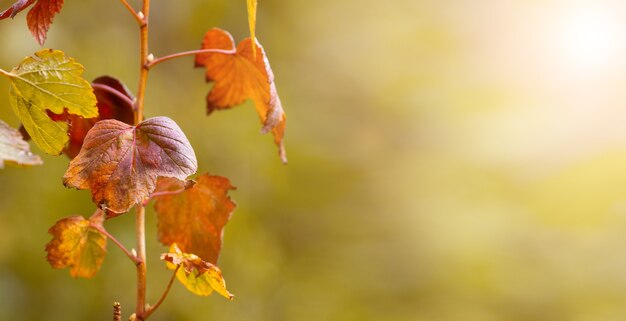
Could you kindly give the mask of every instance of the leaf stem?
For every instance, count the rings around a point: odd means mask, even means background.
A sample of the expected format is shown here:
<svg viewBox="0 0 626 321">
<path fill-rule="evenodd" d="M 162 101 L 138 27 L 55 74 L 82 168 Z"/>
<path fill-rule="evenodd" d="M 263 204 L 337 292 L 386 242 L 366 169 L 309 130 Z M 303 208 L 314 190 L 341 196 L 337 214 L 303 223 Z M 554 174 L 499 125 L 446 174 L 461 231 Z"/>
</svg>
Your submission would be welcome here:
<svg viewBox="0 0 626 321">
<path fill-rule="evenodd" d="M 144 207 L 147 206 L 150 201 L 156 197 L 167 195 L 174 195 L 179 194 L 187 190 L 184 188 L 182 189 L 173 191 L 169 191 L 155 192 L 151 194 L 148 198 L 146 198 L 142 204 Z"/>
<path fill-rule="evenodd" d="M 125 0 L 120 0 L 121 2 L 126 8 L 133 16 L 138 23 L 140 25 L 142 25 L 144 23 L 143 19 L 142 19 L 131 5 Z"/>
<path fill-rule="evenodd" d="M 180 265 L 178 265 L 174 271 L 167 285 L 167 286 L 159 300 L 158 300 L 154 306 L 150 306 L 140 317 L 145 320 L 146 319 L 160 306 L 167 296 L 171 288 L 177 273 L 180 267 Z"/>
<path fill-rule="evenodd" d="M 165 61 L 180 57 L 205 53 L 215 53 L 226 54 L 231 55 L 236 53 L 236 49 L 227 50 L 221 49 L 202 49 L 198 50 L 195 50 L 176 53 L 154 59 L 146 64 L 146 68 L 149 69 L 158 64 Z"/>
<path fill-rule="evenodd" d="M 96 83 L 92 83 L 91 85 L 94 89 L 98 88 L 99 89 L 107 92 L 113 95 L 122 100 L 127 104 L 130 106 L 134 106 L 134 102 L 127 96 L 123 94 L 117 90 L 107 85 Z"/>
<path fill-rule="evenodd" d="M 10 77 L 13 75 L 9 72 L 6 72 L 6 71 L 0 68 L 0 74 Z"/>
<path fill-rule="evenodd" d="M 139 258 L 131 253 L 125 246 L 101 226 L 91 224 L 93 225 L 89 225 L 94 228 L 104 235 L 108 238 L 115 244 L 125 253 L 127 257 L 137 265 L 141 262 Z"/>
</svg>

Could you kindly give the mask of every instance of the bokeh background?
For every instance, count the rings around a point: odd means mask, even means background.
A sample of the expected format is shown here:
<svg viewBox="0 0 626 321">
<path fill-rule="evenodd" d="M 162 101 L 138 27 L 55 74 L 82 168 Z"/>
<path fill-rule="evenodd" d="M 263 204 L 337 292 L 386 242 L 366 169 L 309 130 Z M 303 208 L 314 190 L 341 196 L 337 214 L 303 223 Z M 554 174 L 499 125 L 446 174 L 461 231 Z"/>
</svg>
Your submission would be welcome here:
<svg viewBox="0 0 626 321">
<path fill-rule="evenodd" d="M 626 6 L 622 1 L 600 0 L 445 0 L 347 1 L 264 0 L 259 3 L 257 32 L 271 62 L 288 120 L 286 143 L 290 164 L 282 166 L 270 137 L 259 135 L 260 125 L 251 103 L 206 117 L 203 98 L 210 88 L 190 57 L 161 64 L 150 73 L 146 116 L 166 115 L 178 121 L 198 154 L 200 171 L 228 176 L 239 189 L 231 195 L 239 205 L 227 228 L 220 264 L 235 301 L 231 303 L 218 296 L 196 297 L 177 284 L 153 320 L 362 321 L 621 320 L 626 316 L 626 55 Z M 60 182 L 69 160 L 44 155 L 45 166 L 29 168 L 8 167 L 0 172 L 0 320 L 111 320 L 111 302 L 121 300 L 127 316 L 134 306 L 135 272 L 132 264 L 111 244 L 104 266 L 93 280 L 72 279 L 65 270 L 52 270 L 45 260 L 44 246 L 51 237 L 45 232 L 57 219 L 74 214 L 90 215 L 94 209 L 88 192 L 65 189 Z M 88 80 L 106 74 L 121 78 L 134 92 L 137 80 L 137 26 L 117 0 L 103 1 L 68 1 L 52 26 L 46 46 L 63 50 L 85 65 Z M 151 49 L 156 56 L 198 48 L 205 31 L 216 25 L 230 31 L 239 40 L 248 35 L 245 1 L 158 1 L 153 1 Z M 0 21 L 0 68 L 9 69 L 38 48 L 27 31 L 24 12 L 11 21 Z M 153 209 L 148 210 L 149 302 L 156 301 L 170 276 L 157 256 L 166 249 L 157 243 Z M 105 227 L 131 248 L 133 243 L 133 214 L 108 221 Z M 0 118 L 15 126 L 20 125 L 8 106 L 8 85 L 0 93 Z M 14 0 L 1 0 L 2 9 Z"/>
</svg>

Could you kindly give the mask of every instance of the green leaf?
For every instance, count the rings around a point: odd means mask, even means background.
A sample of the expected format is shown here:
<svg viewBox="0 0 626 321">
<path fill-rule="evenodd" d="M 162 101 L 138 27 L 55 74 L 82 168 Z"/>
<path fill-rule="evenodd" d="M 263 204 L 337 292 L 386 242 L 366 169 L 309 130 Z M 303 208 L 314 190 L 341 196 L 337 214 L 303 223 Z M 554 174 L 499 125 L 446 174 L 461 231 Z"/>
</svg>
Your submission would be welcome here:
<svg viewBox="0 0 626 321">
<path fill-rule="evenodd" d="M 39 165 L 43 163 L 39 156 L 32 154 L 30 151 L 28 143 L 24 141 L 20 133 L 15 129 L 0 120 L 0 168 L 4 168 L 4 163 L 10 163 L 25 166 Z"/>
<path fill-rule="evenodd" d="M 53 235 L 53 239 L 46 245 L 47 259 L 51 266 L 58 269 L 68 267 L 70 268 L 70 276 L 77 277 L 90 278 L 94 276 L 101 266 L 106 255 L 106 249 L 107 237 L 97 228 L 101 228 L 104 217 L 100 211 L 99 211 L 88 220 L 80 216 L 73 216 L 64 218 L 55 223 L 56 224 L 49 229 L 49 233 Z"/>
<path fill-rule="evenodd" d="M 44 152 L 54 155 L 60 154 L 68 140 L 67 130 L 69 126 L 64 122 L 55 122 L 48 116 L 48 111 L 57 114 L 67 113 L 88 118 L 98 117 L 98 112 L 95 95 L 89 82 L 81 77 L 84 68 L 72 58 L 66 56 L 62 51 L 46 49 L 26 58 L 15 68 L 9 73 L 3 71 L 2 74 L 8 77 L 11 83 L 10 94 L 10 102 L 14 111 L 33 140 Z"/>
</svg>

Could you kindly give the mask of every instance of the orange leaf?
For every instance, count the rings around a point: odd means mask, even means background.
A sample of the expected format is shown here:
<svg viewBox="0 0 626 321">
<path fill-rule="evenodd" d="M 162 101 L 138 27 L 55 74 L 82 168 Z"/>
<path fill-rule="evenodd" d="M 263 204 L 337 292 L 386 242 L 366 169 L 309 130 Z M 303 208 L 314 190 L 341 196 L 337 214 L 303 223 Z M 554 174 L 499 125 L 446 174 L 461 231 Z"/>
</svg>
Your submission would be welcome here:
<svg viewBox="0 0 626 321">
<path fill-rule="evenodd" d="M 47 257 L 48 262 L 55 268 L 59 269 L 69 267 L 71 277 L 77 277 L 90 278 L 95 275 L 103 263 L 106 253 L 106 249 L 107 237 L 99 231 L 97 227 L 101 227 L 104 219 L 102 215 L 94 215 L 88 220 L 80 216 L 73 216 L 61 219 L 53 226 L 49 229 L 49 233 L 53 235 L 53 239 L 46 245 Z"/>
<path fill-rule="evenodd" d="M 283 162 L 287 162 L 283 141 L 286 123 L 286 116 L 284 112 L 277 92 L 273 74 L 263 48 L 257 41 L 256 48 L 258 52 L 255 58 L 253 42 L 249 37 L 240 42 L 233 54 L 215 52 L 198 54 L 195 60 L 196 67 L 206 67 L 206 82 L 216 82 L 206 98 L 209 115 L 213 110 L 227 109 L 243 103 L 246 99 L 251 99 L 254 103 L 263 125 L 262 133 L 273 132 L 275 142 L 279 148 L 279 154 Z M 201 49 L 235 50 L 235 44 L 231 35 L 227 32 L 218 28 L 210 29 L 205 35 Z"/>
<path fill-rule="evenodd" d="M 194 151 L 183 132 L 174 121 L 166 117 L 153 117 L 133 126 L 112 119 L 99 121 L 87 134 L 82 148 L 77 157 L 72 160 L 64 176 L 64 186 L 91 190 L 93 201 L 101 208 L 116 213 L 125 213 L 133 206 L 142 201 L 154 191 L 158 176 L 172 177 L 183 179 L 197 171 L 197 162 Z"/>
<path fill-rule="evenodd" d="M 175 243 L 185 252 L 196 254 L 204 260 L 215 264 L 221 251 L 223 234 L 223 228 L 230 218 L 236 206 L 228 195 L 228 191 L 234 188 L 227 178 L 202 174 L 191 188 L 185 189 L 185 182 L 172 178 L 162 178 L 158 180 L 156 192 L 173 191 L 183 191 L 176 194 L 167 194 L 156 197 L 155 209 L 158 217 L 158 238 L 161 243 L 168 246 Z"/>
<path fill-rule="evenodd" d="M 32 34 L 40 45 L 43 45 L 46 39 L 49 28 L 55 15 L 60 12 L 64 2 L 64 0 L 39 0 L 28 13 L 27 18 L 27 23 Z"/>
<path fill-rule="evenodd" d="M 204 296 L 210 295 L 214 291 L 228 299 L 232 300 L 234 296 L 228 292 L 220 269 L 216 266 L 208 262 L 204 261 L 195 254 L 184 253 L 178 248 L 176 244 L 172 244 L 170 248 L 170 252 L 161 255 L 161 259 L 167 262 L 168 268 L 173 269 L 180 267 L 176 274 L 178 280 L 191 292 L 197 295 Z"/>
</svg>

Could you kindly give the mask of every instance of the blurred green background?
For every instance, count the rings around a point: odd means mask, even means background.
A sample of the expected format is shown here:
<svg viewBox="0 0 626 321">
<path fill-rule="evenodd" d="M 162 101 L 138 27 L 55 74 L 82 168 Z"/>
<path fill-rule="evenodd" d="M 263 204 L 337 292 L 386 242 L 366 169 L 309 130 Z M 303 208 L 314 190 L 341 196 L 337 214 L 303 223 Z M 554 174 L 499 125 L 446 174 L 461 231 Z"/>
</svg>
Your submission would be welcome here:
<svg viewBox="0 0 626 321">
<path fill-rule="evenodd" d="M 218 296 L 196 297 L 176 283 L 167 301 L 151 320 L 265 320 L 269 321 L 374 320 L 478 320 L 623 320 L 626 313 L 626 121 L 625 8 L 621 1 L 509 0 L 286 1 L 266 0 L 259 3 L 257 34 L 268 55 L 288 118 L 286 145 L 290 163 L 282 166 L 271 137 L 259 135 L 260 125 L 251 103 L 206 117 L 204 98 L 210 87 L 189 57 L 164 63 L 150 72 L 146 116 L 166 115 L 179 122 L 196 150 L 201 171 L 227 176 L 239 189 L 231 194 L 239 206 L 226 228 L 224 248 L 219 264 L 236 301 L 229 302 Z M 126 317 L 134 305 L 135 273 L 133 265 L 111 244 L 104 266 L 93 280 L 72 279 L 66 270 L 52 270 L 45 260 L 44 246 L 51 238 L 45 231 L 59 219 L 74 214 L 90 215 L 94 209 L 88 192 L 65 189 L 60 182 L 69 161 L 64 157 L 44 156 L 45 165 L 31 168 L 8 167 L 0 172 L 0 320 L 111 320 L 111 302 L 121 301 Z M 63 50 L 86 66 L 86 79 L 106 74 L 120 78 L 135 92 L 138 67 L 136 25 L 117 0 L 101 1 L 67 1 L 51 28 L 46 46 Z M 230 31 L 238 41 L 248 35 L 245 1 L 152 1 L 151 51 L 157 56 L 198 48 L 205 31 L 216 25 Z M 39 48 L 27 31 L 24 12 L 11 21 L 0 21 L 0 68 L 9 69 Z M 170 275 L 157 256 L 166 249 L 156 242 L 155 220 L 151 207 L 148 214 L 149 302 L 156 302 Z M 133 244 L 133 214 L 107 221 L 106 227 L 130 248 Z M 17 127 L 17 118 L 11 113 L 7 90 L 0 90 L 0 118 Z M 14 2 L 1 0 L 1 9 Z"/>
</svg>

